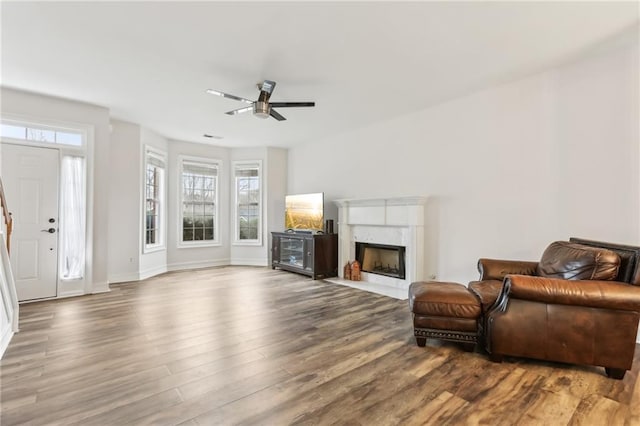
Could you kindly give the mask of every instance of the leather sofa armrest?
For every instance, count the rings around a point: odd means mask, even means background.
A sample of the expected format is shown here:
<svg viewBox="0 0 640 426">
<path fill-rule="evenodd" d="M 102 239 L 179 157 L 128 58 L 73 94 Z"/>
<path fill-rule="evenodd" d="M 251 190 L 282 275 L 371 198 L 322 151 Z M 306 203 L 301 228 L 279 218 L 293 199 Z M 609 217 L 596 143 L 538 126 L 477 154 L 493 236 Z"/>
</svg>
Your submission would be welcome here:
<svg viewBox="0 0 640 426">
<path fill-rule="evenodd" d="M 631 311 L 640 311 L 640 287 L 635 286 L 620 282 L 612 281 L 584 280 L 568 280 L 553 278 L 536 277 L 519 275 L 510 275 L 505 278 L 502 296 L 512 298 L 551 304 L 571 305 L 585 307 Z"/>
<path fill-rule="evenodd" d="M 480 274 L 480 281 L 487 280 L 497 280 L 502 281 L 506 275 L 510 274 L 527 275 L 536 275 L 538 262 L 507 260 L 503 260 L 482 258 L 478 260 L 478 270 Z"/>
</svg>

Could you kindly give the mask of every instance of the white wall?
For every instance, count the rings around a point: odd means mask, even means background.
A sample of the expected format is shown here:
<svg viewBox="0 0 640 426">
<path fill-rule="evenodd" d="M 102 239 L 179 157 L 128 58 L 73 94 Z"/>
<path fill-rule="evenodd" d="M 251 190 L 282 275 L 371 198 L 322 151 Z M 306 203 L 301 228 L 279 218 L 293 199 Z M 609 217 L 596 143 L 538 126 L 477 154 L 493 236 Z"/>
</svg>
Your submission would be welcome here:
<svg viewBox="0 0 640 426">
<path fill-rule="evenodd" d="M 230 160 L 229 149 L 207 145 L 176 141 L 171 141 L 169 145 L 169 203 L 168 220 L 168 250 L 167 255 L 168 269 L 173 270 L 225 265 L 230 264 L 230 238 L 231 234 L 230 227 Z M 179 202 L 180 182 L 179 172 L 177 165 L 179 155 L 183 155 L 207 159 L 218 160 L 220 164 L 218 183 L 218 203 L 219 209 L 218 228 L 214 231 L 219 233 L 220 246 L 212 247 L 196 247 L 178 248 L 177 246 L 181 225 L 179 218 L 179 211 L 182 207 Z"/>
<path fill-rule="evenodd" d="M 288 150 L 279 148 L 268 148 L 264 183 L 267 194 L 266 205 L 265 203 L 266 216 L 265 221 L 267 234 L 267 238 L 265 243 L 268 254 L 268 262 L 271 263 L 271 232 L 281 232 L 285 230 L 285 197 L 287 193 L 287 168 Z"/>
<path fill-rule="evenodd" d="M 632 35 L 633 40 L 617 40 L 622 44 L 579 63 L 568 66 L 553 75 L 556 114 L 557 120 L 554 124 L 557 147 L 559 179 L 563 184 L 562 192 L 555 201 L 564 213 L 560 227 L 569 234 L 633 244 L 640 243 L 640 192 L 638 184 L 640 177 L 640 136 L 639 84 L 640 78 L 638 41 L 639 35 L 637 31 Z M 585 214 L 586 205 L 589 211 Z"/>
<path fill-rule="evenodd" d="M 117 282 L 134 281 L 139 279 L 140 258 L 141 252 L 140 246 L 141 220 L 139 213 L 142 194 L 142 184 L 137 184 L 140 177 L 140 169 L 142 162 L 140 144 L 140 134 L 141 130 L 139 125 L 117 120 L 112 120 L 110 159 L 110 168 L 109 219 L 108 259 L 109 283 Z"/>
<path fill-rule="evenodd" d="M 33 121 L 51 123 L 60 122 L 65 124 L 74 123 L 85 126 L 91 126 L 93 130 L 93 154 L 89 159 L 89 165 L 92 160 L 109 158 L 109 112 L 106 108 L 74 101 L 16 90 L 10 88 L 2 87 L 0 91 L 0 96 L 2 100 L 1 109 L 3 115 L 20 116 Z M 92 244 L 88 247 L 87 260 L 87 279 L 83 289 L 62 288 L 60 293 L 93 292 L 108 291 L 107 270 L 108 247 L 107 242 L 109 233 L 108 226 L 108 201 L 110 170 L 109 161 L 94 161 L 92 186 L 93 194 L 92 206 L 93 210 L 93 220 L 88 222 L 88 234 L 92 240 Z M 73 281 L 67 281 L 64 285 L 72 285 Z"/>
<path fill-rule="evenodd" d="M 288 193 L 325 191 L 325 202 L 341 198 L 369 198 L 395 196 L 428 196 L 426 234 L 427 275 L 436 275 L 439 279 L 466 282 L 477 278 L 476 262 L 479 257 L 488 257 L 536 260 L 551 241 L 576 236 L 640 244 L 638 157 L 638 38 L 631 36 L 623 42 L 583 57 L 574 63 L 498 87 L 494 87 L 435 107 L 289 150 Z"/>
</svg>

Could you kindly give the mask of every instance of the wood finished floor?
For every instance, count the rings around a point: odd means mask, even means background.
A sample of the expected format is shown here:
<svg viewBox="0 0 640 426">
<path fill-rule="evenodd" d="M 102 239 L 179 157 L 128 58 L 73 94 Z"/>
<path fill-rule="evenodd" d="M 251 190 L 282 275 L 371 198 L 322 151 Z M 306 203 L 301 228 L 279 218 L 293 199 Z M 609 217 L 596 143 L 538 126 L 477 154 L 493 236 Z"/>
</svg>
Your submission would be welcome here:
<svg viewBox="0 0 640 426">
<path fill-rule="evenodd" d="M 352 425 L 474 424 L 505 425 L 640 425 L 639 355 L 623 382 L 605 378 L 602 369 L 511 359 L 501 364 L 491 363 L 483 353 L 464 353 L 458 345 L 429 340 L 425 349 L 415 346 L 407 302 L 268 268 L 225 267 L 170 273 L 138 283 L 113 285 L 111 293 L 21 305 L 21 332 L 14 337 L 0 364 L 1 426 L 20 424 L 101 425 L 217 425 L 347 424 Z"/>
</svg>

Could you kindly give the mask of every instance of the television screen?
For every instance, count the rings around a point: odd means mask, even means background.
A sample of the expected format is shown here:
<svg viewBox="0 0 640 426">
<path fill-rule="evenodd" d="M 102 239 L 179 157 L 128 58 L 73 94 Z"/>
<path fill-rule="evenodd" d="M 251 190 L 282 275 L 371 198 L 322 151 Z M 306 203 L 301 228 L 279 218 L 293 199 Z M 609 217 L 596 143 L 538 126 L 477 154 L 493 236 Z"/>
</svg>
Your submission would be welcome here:
<svg viewBox="0 0 640 426">
<path fill-rule="evenodd" d="M 323 230 L 323 193 L 314 193 L 312 194 L 287 195 L 285 199 L 285 228 L 288 229 L 310 230 L 319 231 Z"/>
</svg>

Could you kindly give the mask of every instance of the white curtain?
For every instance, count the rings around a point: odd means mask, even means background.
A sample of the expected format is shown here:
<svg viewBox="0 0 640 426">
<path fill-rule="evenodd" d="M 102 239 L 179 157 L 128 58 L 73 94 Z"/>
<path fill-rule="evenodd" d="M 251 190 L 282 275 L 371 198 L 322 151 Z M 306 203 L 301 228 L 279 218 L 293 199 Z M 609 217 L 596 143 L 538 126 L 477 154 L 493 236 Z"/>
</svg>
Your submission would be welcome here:
<svg viewBox="0 0 640 426">
<path fill-rule="evenodd" d="M 62 161 L 61 182 L 60 236 L 61 240 L 60 267 L 62 279 L 80 279 L 84 277 L 85 263 L 85 213 L 84 158 L 75 156 L 64 156 Z"/>
</svg>

